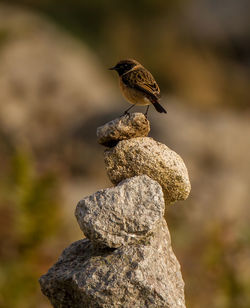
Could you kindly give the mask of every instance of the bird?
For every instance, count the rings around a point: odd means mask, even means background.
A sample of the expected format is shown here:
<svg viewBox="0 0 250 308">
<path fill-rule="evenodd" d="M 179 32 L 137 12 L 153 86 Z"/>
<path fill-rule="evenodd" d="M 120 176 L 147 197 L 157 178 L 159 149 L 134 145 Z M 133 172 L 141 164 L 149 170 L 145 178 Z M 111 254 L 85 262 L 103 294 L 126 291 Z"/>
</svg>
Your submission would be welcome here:
<svg viewBox="0 0 250 308">
<path fill-rule="evenodd" d="M 141 64 L 137 61 L 133 59 L 127 59 L 119 61 L 115 66 L 108 69 L 114 70 L 118 73 L 119 77 L 120 88 L 123 95 L 127 101 L 133 105 L 128 108 L 123 114 L 128 114 L 128 111 L 136 105 L 140 105 L 147 106 L 145 114 L 147 118 L 149 107 L 152 104 L 159 113 L 167 113 L 167 111 L 161 106 L 159 102 L 160 96 L 160 89 L 152 74 Z"/>
</svg>

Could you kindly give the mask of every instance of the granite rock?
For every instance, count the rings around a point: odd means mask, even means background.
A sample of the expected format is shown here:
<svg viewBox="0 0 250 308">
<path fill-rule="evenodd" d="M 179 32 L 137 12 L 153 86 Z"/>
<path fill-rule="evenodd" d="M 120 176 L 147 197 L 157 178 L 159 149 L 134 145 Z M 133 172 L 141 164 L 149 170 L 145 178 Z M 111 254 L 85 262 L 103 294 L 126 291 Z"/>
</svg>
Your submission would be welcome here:
<svg viewBox="0 0 250 308">
<path fill-rule="evenodd" d="M 162 187 L 166 201 L 173 202 L 179 200 L 185 200 L 189 195 L 191 188 L 187 169 L 181 157 L 165 145 L 148 137 L 140 137 L 131 139 L 120 141 L 115 147 L 105 150 L 104 155 L 105 166 L 109 177 L 112 183 L 117 184 L 125 179 L 139 175 L 145 174 L 158 182 Z"/>
<path fill-rule="evenodd" d="M 150 130 L 150 124 L 144 114 L 140 113 L 131 113 L 133 114 L 128 114 L 116 119 L 109 122 L 100 127 L 97 128 L 97 133 L 98 143 L 110 147 L 115 146 L 119 141 L 132 138 L 139 137 L 147 136 Z"/>
<path fill-rule="evenodd" d="M 114 248 L 131 243 L 137 242 L 152 233 L 163 216 L 165 206 L 163 194 L 161 187 L 158 183 L 150 178 L 146 175 L 142 175 L 122 181 L 118 186 L 101 190 L 90 196 L 86 197 L 78 203 L 75 213 L 76 217 L 81 229 L 87 238 L 97 245 L 103 245 Z"/>
<path fill-rule="evenodd" d="M 123 246 L 117 249 L 105 248 L 107 249 L 99 249 L 92 244 L 87 238 L 74 243 L 65 249 L 58 261 L 48 272 L 40 278 L 40 283 L 42 291 L 50 300 L 53 306 L 57 308 L 100 308 L 98 307 L 107 308 L 113 307 L 122 308 L 140 308 L 144 307 L 153 308 L 185 308 L 184 293 L 184 282 L 183 282 L 179 264 L 172 250 L 170 236 L 165 220 L 163 218 L 158 225 L 158 231 L 153 234 L 146 242 Z"/>
</svg>

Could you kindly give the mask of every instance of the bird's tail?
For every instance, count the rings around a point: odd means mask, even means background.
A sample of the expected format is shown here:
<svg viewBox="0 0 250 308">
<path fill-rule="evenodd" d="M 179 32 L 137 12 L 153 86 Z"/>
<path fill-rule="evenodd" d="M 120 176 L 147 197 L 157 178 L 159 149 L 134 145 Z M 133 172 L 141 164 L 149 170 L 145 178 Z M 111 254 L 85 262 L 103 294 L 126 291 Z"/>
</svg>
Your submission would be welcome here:
<svg viewBox="0 0 250 308">
<path fill-rule="evenodd" d="M 167 113 L 167 112 L 158 102 L 154 102 L 153 105 L 158 112 L 161 113 Z"/>
</svg>

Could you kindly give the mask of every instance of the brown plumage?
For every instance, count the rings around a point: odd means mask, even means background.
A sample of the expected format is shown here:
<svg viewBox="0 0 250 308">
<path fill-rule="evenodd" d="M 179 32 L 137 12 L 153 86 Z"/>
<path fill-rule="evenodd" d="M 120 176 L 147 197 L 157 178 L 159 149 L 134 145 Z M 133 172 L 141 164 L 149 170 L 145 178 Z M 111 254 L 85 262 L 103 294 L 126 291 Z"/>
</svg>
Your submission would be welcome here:
<svg viewBox="0 0 250 308">
<path fill-rule="evenodd" d="M 134 105 L 148 105 L 147 110 L 145 115 L 147 115 L 148 109 L 151 103 L 159 113 L 167 113 L 165 109 L 159 104 L 160 93 L 160 89 L 154 78 L 150 72 L 145 68 L 137 61 L 132 59 L 118 61 L 119 62 L 113 67 L 109 69 L 116 70 L 119 75 L 120 82 L 120 86 L 122 93 L 128 102 Z M 124 112 L 127 113 L 133 106 Z"/>
</svg>

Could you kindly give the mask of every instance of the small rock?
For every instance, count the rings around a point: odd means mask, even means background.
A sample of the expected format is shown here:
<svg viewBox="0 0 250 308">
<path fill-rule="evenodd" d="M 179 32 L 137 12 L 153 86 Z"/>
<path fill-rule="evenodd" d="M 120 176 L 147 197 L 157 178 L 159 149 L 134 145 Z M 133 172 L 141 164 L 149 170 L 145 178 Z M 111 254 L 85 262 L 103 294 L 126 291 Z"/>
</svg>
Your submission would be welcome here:
<svg viewBox="0 0 250 308">
<path fill-rule="evenodd" d="M 97 132 L 98 142 L 99 143 L 108 147 L 112 147 L 116 145 L 119 141 L 132 138 L 139 137 L 147 136 L 150 130 L 150 124 L 144 114 L 140 113 L 132 113 L 134 114 L 125 115 L 109 122 L 100 127 L 97 128 Z"/>
<path fill-rule="evenodd" d="M 180 156 L 166 146 L 148 137 L 140 137 L 121 141 L 114 147 L 104 152 L 104 159 L 107 172 L 112 183 L 117 184 L 127 178 L 145 174 L 159 183 L 162 187 L 166 201 L 173 202 L 179 200 L 185 200 L 188 196 L 191 189 L 188 172 L 184 163 Z"/>
<path fill-rule="evenodd" d="M 78 203 L 75 213 L 76 217 L 81 229 L 88 238 L 97 245 L 106 246 L 114 248 L 131 243 L 137 242 L 152 233 L 163 216 L 165 207 L 163 195 L 161 187 L 158 183 L 147 176 L 145 175 L 131 178 L 121 182 L 118 186 L 101 190 L 85 198 Z"/>
<path fill-rule="evenodd" d="M 48 272 L 40 278 L 40 283 L 42 291 L 50 300 L 53 306 L 57 308 L 109 308 L 113 307 L 120 308 L 139 308 L 143 307 L 148 308 L 185 308 L 184 291 L 184 282 L 183 282 L 179 264 L 172 250 L 170 236 L 166 223 L 163 218 L 158 225 L 158 229 L 150 239 L 148 243 L 138 243 L 134 245 L 123 246 L 115 250 L 108 248 L 103 250 L 95 248 L 87 238 L 74 243 L 65 249 L 58 261 Z"/>
</svg>

